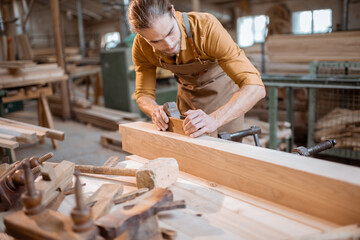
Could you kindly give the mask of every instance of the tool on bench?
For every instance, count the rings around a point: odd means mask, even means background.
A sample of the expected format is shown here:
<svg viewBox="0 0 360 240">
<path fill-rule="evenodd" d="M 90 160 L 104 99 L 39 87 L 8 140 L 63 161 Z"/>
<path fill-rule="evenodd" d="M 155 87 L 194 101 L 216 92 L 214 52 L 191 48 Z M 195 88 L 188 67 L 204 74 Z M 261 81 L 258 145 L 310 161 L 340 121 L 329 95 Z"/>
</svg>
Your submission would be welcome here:
<svg viewBox="0 0 360 240">
<path fill-rule="evenodd" d="M 308 148 L 301 146 L 296 148 L 292 150 L 292 153 L 295 154 L 303 156 L 309 157 L 322 151 L 333 148 L 337 143 L 338 142 L 334 139 L 331 139 L 324 141 L 317 144 L 316 145 L 309 148 Z"/>
<path fill-rule="evenodd" d="M 251 135 L 253 135 L 255 143 L 256 146 L 260 146 L 260 144 L 258 134 L 262 133 L 261 132 L 261 130 L 259 127 L 255 126 L 252 126 L 248 129 L 242 130 L 234 133 L 220 132 L 218 135 L 218 137 L 222 139 L 234 141 L 238 141 L 242 139 L 244 137 Z"/>
<path fill-rule="evenodd" d="M 178 133 L 184 135 L 186 135 L 183 129 L 183 122 L 185 118 L 185 116 L 180 114 L 180 113 L 175 102 L 168 102 L 164 104 L 163 103 L 163 108 L 168 117 L 169 117 L 168 128 L 167 130 L 171 132 Z"/>
<path fill-rule="evenodd" d="M 25 172 L 25 180 L 26 192 L 21 196 L 25 207 L 24 210 L 17 211 L 6 216 L 4 222 L 6 228 L 6 232 L 17 239 L 38 240 L 82 240 L 99 239 L 97 236 L 98 231 L 92 220 L 90 208 L 86 206 L 83 198 L 81 186 L 78 174 L 75 175 L 76 181 L 75 185 L 76 191 L 75 195 L 76 201 L 76 205 L 71 212 L 71 217 L 66 216 L 56 211 L 44 207 L 42 203 L 42 196 L 41 192 L 35 188 L 34 177 L 30 169 L 29 162 L 25 161 L 23 168 Z"/>
<path fill-rule="evenodd" d="M 138 189 L 139 188 L 146 188 L 151 189 L 160 187 L 165 188 L 176 182 L 179 174 L 179 168 L 177 162 L 174 158 L 158 158 L 147 163 L 139 169 L 129 169 L 110 167 L 100 167 L 88 165 L 76 165 L 75 169 L 83 173 L 103 174 L 108 175 L 131 176 L 135 176 Z"/>
<path fill-rule="evenodd" d="M 75 194 L 76 202 L 76 206 L 72 209 L 71 213 L 71 217 L 73 221 L 74 224 L 72 228 L 74 232 L 84 235 L 84 238 L 86 235 L 86 239 L 95 239 L 97 234 L 97 229 L 92 219 L 91 213 L 91 209 L 85 203 L 85 201 L 83 195 L 82 188 L 79 176 L 79 172 L 75 170 L 75 175 L 74 173 L 76 179 L 75 183 L 75 187 L 76 195 Z"/>
<path fill-rule="evenodd" d="M 163 103 L 163 108 L 169 118 L 168 127 L 167 131 L 176 133 L 184 135 L 186 135 L 183 129 L 183 122 L 186 117 L 185 115 L 181 115 L 179 111 L 175 102 L 168 102 L 164 104 Z M 206 135 L 214 137 L 218 136 L 217 135 L 217 130 L 211 133 L 206 133 Z"/>
<path fill-rule="evenodd" d="M 130 239 L 134 240 L 147 239 L 163 239 L 161 231 L 158 224 L 157 215 L 160 212 L 174 209 L 185 208 L 185 200 L 173 201 L 173 195 L 171 191 L 167 189 L 159 188 L 158 189 L 154 189 L 143 195 L 136 204 L 124 207 L 114 211 L 96 221 L 95 223 L 98 227 L 101 235 L 106 239 Z"/>
<path fill-rule="evenodd" d="M 50 152 L 41 157 L 34 156 L 29 159 L 24 159 L 21 161 L 11 164 L 8 170 L 1 174 L 0 179 L 0 211 L 5 211 L 11 208 L 17 201 L 25 190 L 24 184 L 25 184 L 23 165 L 26 161 L 29 161 L 30 166 L 32 169 L 32 173 L 37 177 L 40 172 L 40 165 L 47 160 L 53 157 L 53 153 Z"/>
</svg>

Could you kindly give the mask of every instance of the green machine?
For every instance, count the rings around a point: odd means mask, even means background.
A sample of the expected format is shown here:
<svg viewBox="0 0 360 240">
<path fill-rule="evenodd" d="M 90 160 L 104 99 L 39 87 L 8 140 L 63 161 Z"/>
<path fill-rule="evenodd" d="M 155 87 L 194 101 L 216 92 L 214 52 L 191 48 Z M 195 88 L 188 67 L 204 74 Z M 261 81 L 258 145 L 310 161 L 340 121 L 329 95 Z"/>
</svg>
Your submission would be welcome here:
<svg viewBox="0 0 360 240">
<path fill-rule="evenodd" d="M 106 50 L 102 50 L 100 54 L 100 58 L 102 74 L 103 88 L 103 92 L 105 104 L 105 107 L 129 112 L 140 113 L 140 111 L 136 103 L 134 98 L 132 96 L 135 90 L 135 71 L 132 69 L 133 67 L 131 52 L 131 48 L 127 47 L 119 47 Z"/>
<path fill-rule="evenodd" d="M 100 58 L 102 74 L 103 87 L 103 91 L 105 103 L 105 107 L 129 112 L 142 113 L 137 105 L 134 97 L 135 87 L 135 72 L 132 60 L 132 49 L 128 46 L 123 47 L 118 47 L 107 50 L 102 50 L 100 54 Z M 174 78 L 172 77 L 168 79 L 158 79 L 156 87 L 156 99 L 158 104 L 162 104 L 171 101 L 176 101 L 177 91 L 177 84 Z"/>
</svg>

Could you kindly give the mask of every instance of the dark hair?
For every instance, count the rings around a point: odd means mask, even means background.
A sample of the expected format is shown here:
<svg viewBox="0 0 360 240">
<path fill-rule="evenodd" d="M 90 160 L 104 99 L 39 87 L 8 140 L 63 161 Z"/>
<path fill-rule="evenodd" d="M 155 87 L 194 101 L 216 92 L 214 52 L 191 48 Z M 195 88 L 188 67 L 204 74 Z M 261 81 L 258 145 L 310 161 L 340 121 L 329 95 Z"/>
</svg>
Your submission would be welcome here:
<svg viewBox="0 0 360 240">
<path fill-rule="evenodd" d="M 133 31 L 137 32 L 139 30 L 151 27 L 152 20 L 157 17 L 163 16 L 167 13 L 171 15 L 172 4 L 168 0 L 132 0 L 128 8 L 128 16 L 130 25 Z"/>
</svg>

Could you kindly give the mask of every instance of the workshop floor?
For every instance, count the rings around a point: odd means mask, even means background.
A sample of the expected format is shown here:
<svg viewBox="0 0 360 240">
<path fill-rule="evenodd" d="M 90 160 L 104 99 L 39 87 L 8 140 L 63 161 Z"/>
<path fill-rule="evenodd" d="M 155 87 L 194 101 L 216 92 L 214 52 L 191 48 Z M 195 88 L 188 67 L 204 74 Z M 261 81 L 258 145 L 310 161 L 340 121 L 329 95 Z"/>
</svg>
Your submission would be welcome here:
<svg viewBox="0 0 360 240">
<path fill-rule="evenodd" d="M 59 149 L 55 150 L 53 148 L 50 139 L 46 138 L 45 144 L 36 143 L 38 144 L 21 144 L 15 151 L 17 159 L 21 160 L 26 157 L 37 156 L 41 156 L 49 152 L 54 152 L 54 157 L 49 161 L 54 162 L 59 162 L 63 160 L 67 160 L 79 164 L 89 164 L 97 166 L 101 166 L 110 156 L 116 156 L 124 159 L 127 153 L 123 152 L 119 152 L 104 148 L 100 145 L 100 138 L 101 134 L 108 131 L 72 120 L 64 121 L 57 117 L 53 117 L 54 121 L 55 129 L 65 132 L 65 141 L 59 141 Z M 28 101 L 24 103 L 24 110 L 12 113 L 6 115 L 7 118 L 33 124 L 38 125 L 37 110 L 37 101 Z"/>
</svg>

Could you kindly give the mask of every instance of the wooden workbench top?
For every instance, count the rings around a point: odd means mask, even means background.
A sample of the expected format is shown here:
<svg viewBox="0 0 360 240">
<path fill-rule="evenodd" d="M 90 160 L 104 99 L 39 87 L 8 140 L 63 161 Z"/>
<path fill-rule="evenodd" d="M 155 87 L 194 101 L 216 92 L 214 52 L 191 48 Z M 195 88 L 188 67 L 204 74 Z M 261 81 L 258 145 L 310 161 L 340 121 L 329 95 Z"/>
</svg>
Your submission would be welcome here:
<svg viewBox="0 0 360 240">
<path fill-rule="evenodd" d="M 241 192 L 232 190 L 182 172 L 177 182 L 170 188 L 174 194 L 174 200 L 180 200 L 184 199 L 186 202 L 186 209 L 169 211 L 159 214 L 159 220 L 160 226 L 177 231 L 178 235 L 177 239 L 266 239 L 287 239 L 329 230 L 339 226 L 313 217 Z M 127 177 L 107 176 L 114 179 L 114 181 L 81 176 L 81 181 L 87 185 L 83 187 L 85 194 L 89 196 L 97 190 L 103 183 L 113 183 L 120 182 L 124 183 L 124 193 L 136 190 L 135 178 L 131 177 Z M 126 161 L 118 163 L 121 167 L 134 168 L 140 168 L 147 160 L 136 156 L 132 156 Z M 75 202 L 74 194 L 66 197 L 59 210 L 68 216 Z M 131 200 L 121 205 L 115 206 L 112 211 L 124 205 L 131 204 Z"/>
</svg>

